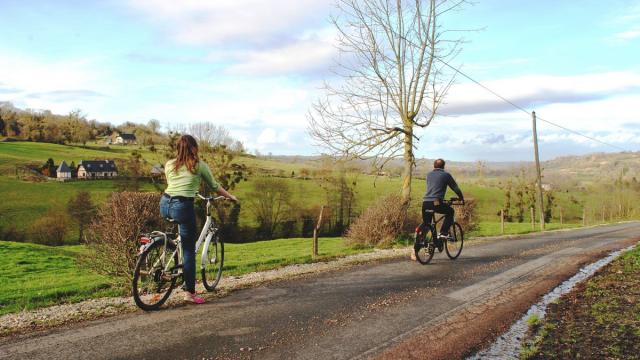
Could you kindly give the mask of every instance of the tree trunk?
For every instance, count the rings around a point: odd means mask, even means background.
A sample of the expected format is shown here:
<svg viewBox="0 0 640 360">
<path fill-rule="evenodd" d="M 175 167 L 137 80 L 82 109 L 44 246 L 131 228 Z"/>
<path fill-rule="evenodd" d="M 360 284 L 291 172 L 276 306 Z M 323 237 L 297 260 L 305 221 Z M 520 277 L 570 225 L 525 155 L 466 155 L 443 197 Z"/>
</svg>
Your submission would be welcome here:
<svg viewBox="0 0 640 360">
<path fill-rule="evenodd" d="M 410 123 L 405 122 L 404 130 L 405 130 L 404 144 L 403 163 L 404 161 L 403 177 L 402 198 L 404 203 L 408 205 L 411 199 L 411 191 L 412 173 L 414 160 L 413 149 L 413 128 Z"/>
</svg>

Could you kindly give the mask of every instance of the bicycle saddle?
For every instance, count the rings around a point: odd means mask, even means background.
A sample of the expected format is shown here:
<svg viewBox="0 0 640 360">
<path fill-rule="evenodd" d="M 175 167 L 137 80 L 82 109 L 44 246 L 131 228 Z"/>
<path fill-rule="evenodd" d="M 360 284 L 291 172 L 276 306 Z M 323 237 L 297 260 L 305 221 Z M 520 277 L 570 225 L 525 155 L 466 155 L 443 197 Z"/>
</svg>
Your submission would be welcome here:
<svg viewBox="0 0 640 360">
<path fill-rule="evenodd" d="M 169 217 L 165 217 L 165 220 L 171 223 L 175 223 L 175 220 L 174 219 Z"/>
</svg>

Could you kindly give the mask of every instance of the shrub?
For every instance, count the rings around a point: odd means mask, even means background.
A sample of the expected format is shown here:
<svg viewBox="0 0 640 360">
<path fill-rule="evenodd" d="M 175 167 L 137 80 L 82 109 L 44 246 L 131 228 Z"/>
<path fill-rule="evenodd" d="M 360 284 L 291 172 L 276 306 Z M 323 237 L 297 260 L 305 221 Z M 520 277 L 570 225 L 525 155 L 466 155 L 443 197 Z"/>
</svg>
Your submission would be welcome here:
<svg viewBox="0 0 640 360">
<path fill-rule="evenodd" d="M 25 241 L 25 232 L 18 230 L 16 226 L 12 224 L 11 226 L 5 227 L 0 224 L 0 240 L 10 241 L 21 242 Z"/>
<path fill-rule="evenodd" d="M 145 232 L 159 229 L 162 224 L 162 219 L 159 213 L 159 207 L 160 193 L 121 192 L 112 194 L 110 199 L 100 208 L 96 217 L 89 227 L 86 241 L 90 249 L 84 258 L 84 262 L 100 273 L 108 276 L 114 280 L 114 285 L 123 288 L 130 286 L 137 257 L 139 234 Z"/>
<path fill-rule="evenodd" d="M 456 221 L 460 224 L 464 232 L 467 233 L 477 228 L 478 224 L 478 221 L 476 209 L 477 203 L 475 199 L 469 198 L 465 198 L 465 204 L 462 206 L 455 206 L 455 217 Z"/>
<path fill-rule="evenodd" d="M 64 239 L 67 233 L 68 219 L 62 211 L 51 210 L 32 224 L 29 232 L 30 238 L 32 242 L 43 245 L 59 246 L 64 244 Z"/>
<path fill-rule="evenodd" d="M 402 231 L 407 209 L 399 195 L 390 195 L 380 199 L 364 211 L 350 226 L 346 234 L 347 243 L 354 245 L 383 247 L 391 245 L 401 233 Z"/>
</svg>

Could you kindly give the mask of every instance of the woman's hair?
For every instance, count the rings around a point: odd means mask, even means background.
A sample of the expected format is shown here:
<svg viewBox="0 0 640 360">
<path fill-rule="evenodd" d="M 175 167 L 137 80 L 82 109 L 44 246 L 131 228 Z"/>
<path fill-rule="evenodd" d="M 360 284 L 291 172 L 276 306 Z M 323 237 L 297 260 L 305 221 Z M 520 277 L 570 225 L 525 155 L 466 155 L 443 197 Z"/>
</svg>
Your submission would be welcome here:
<svg viewBox="0 0 640 360">
<path fill-rule="evenodd" d="M 177 155 L 176 160 L 174 164 L 174 171 L 177 172 L 182 166 L 186 166 L 191 173 L 195 173 L 195 167 L 199 160 L 198 153 L 198 146 L 196 141 L 194 137 L 190 135 L 182 135 L 177 142 L 176 147 L 177 151 Z"/>
</svg>

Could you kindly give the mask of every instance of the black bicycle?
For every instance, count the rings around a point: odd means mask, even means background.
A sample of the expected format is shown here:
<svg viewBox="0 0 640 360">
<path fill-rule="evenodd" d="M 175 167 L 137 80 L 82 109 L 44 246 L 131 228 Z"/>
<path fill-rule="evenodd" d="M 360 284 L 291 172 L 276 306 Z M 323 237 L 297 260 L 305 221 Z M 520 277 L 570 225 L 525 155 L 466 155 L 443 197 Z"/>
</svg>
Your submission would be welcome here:
<svg viewBox="0 0 640 360">
<path fill-rule="evenodd" d="M 443 241 L 442 247 L 446 252 L 447 256 L 452 260 L 458 258 L 462 251 L 464 240 L 464 234 L 460 224 L 454 221 L 449 232 L 449 237 L 442 239 L 438 239 L 438 224 L 444 219 L 444 215 L 437 220 L 433 210 L 426 210 L 433 214 L 431 223 L 426 225 L 424 223 L 419 225 L 416 229 L 415 236 L 415 247 L 414 249 L 416 258 L 421 264 L 426 265 L 431 261 L 435 252 L 438 242 Z M 464 200 L 460 200 L 456 198 L 452 198 L 443 202 L 451 206 L 464 205 Z"/>
</svg>

